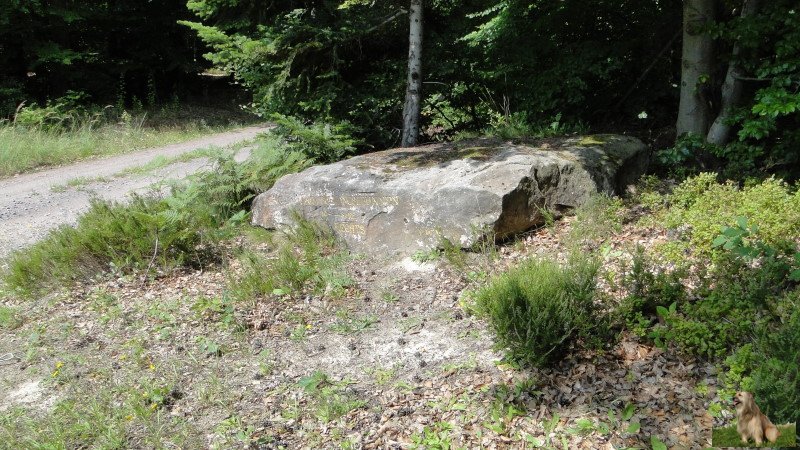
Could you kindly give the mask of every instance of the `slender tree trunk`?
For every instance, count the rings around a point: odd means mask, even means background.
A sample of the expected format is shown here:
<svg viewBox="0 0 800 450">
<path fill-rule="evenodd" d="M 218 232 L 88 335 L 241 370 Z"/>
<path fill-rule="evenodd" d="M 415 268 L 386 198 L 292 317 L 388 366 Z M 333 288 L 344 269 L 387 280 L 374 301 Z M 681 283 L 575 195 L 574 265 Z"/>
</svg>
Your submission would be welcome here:
<svg viewBox="0 0 800 450">
<path fill-rule="evenodd" d="M 682 66 L 680 98 L 678 116 L 676 128 L 678 136 L 688 133 L 706 136 L 711 122 L 711 113 L 707 93 L 709 87 L 708 80 L 713 71 L 714 54 L 712 38 L 704 29 L 714 18 L 716 0 L 684 0 L 683 21 Z"/>
<path fill-rule="evenodd" d="M 419 132 L 419 122 L 421 103 L 422 71 L 423 8 L 422 0 L 410 0 L 410 7 L 409 14 L 410 22 L 408 68 L 407 87 L 403 113 L 403 128 L 401 142 L 402 148 L 416 145 Z"/>
<path fill-rule="evenodd" d="M 707 142 L 718 145 L 724 145 L 730 140 L 731 130 L 730 119 L 734 109 L 740 104 L 743 90 L 742 72 L 737 60 L 738 55 L 740 51 L 738 40 L 734 45 L 731 58 L 725 79 L 721 89 L 721 105 L 719 113 L 711 126 L 706 139 Z M 759 0 L 745 0 L 741 12 L 742 19 L 755 15 L 759 7 Z"/>
</svg>

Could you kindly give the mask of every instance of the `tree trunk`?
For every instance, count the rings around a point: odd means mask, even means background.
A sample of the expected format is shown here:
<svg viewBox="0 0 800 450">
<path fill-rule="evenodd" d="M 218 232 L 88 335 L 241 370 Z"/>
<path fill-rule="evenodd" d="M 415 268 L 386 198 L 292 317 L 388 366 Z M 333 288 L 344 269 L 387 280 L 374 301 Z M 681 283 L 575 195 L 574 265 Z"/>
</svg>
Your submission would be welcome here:
<svg viewBox="0 0 800 450">
<path fill-rule="evenodd" d="M 716 0 L 684 0 L 683 21 L 682 66 L 680 98 L 678 116 L 676 128 L 678 137 L 688 132 L 701 136 L 706 136 L 711 120 L 711 114 L 708 95 L 709 85 L 709 78 L 713 71 L 714 54 L 713 47 L 713 39 L 703 28 L 713 20 Z"/>
<path fill-rule="evenodd" d="M 416 145 L 419 132 L 419 122 L 421 103 L 422 71 L 422 65 L 423 11 L 422 0 L 411 0 L 409 14 L 410 21 L 409 42 L 408 71 L 406 97 L 403 112 L 403 128 L 401 142 L 401 147 L 408 147 Z"/>
<path fill-rule="evenodd" d="M 737 41 L 733 47 L 731 59 L 724 82 L 721 89 L 721 105 L 719 113 L 711 126 L 706 139 L 707 142 L 718 145 L 724 145 L 730 140 L 731 130 L 730 120 L 734 109 L 740 104 L 743 89 L 742 72 L 738 64 L 737 58 L 740 51 L 740 47 Z M 741 12 L 741 17 L 744 19 L 755 14 L 759 7 L 759 0 L 745 0 Z"/>
</svg>

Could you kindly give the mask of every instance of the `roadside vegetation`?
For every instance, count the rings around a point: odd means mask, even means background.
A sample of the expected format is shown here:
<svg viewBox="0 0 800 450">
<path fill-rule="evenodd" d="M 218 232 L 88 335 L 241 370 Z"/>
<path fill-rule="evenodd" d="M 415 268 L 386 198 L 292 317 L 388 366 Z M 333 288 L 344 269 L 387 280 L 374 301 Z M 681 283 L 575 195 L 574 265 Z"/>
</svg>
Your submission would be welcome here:
<svg viewBox="0 0 800 450">
<path fill-rule="evenodd" d="M 45 106 L 21 105 L 12 118 L 0 121 L 0 178 L 44 167 L 64 164 L 92 157 L 112 155 L 187 141 L 201 136 L 219 132 L 249 123 L 254 123 L 256 118 L 240 112 L 220 109 L 187 106 L 177 103 L 166 106 L 126 110 L 111 106 L 103 108 L 84 106 L 80 94 L 72 94 L 49 103 Z"/>
</svg>

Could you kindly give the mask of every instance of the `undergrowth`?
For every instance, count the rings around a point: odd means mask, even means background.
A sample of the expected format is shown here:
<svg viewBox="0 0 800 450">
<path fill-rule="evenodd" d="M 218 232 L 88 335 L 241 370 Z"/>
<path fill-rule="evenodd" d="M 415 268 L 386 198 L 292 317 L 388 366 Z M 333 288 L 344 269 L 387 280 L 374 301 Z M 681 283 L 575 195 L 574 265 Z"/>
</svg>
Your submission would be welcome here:
<svg viewBox="0 0 800 450">
<path fill-rule="evenodd" d="M 498 347 L 505 349 L 509 360 L 527 365 L 544 366 L 555 362 L 564 355 L 566 349 L 580 339 L 587 343 L 594 343 L 607 337 L 604 321 L 594 302 L 595 285 L 598 266 L 597 262 L 576 255 L 567 265 L 562 266 L 555 262 L 535 259 L 529 260 L 495 278 L 474 294 L 478 313 L 487 316 L 495 333 Z"/>
<path fill-rule="evenodd" d="M 220 242 L 232 236 L 235 229 L 248 219 L 250 202 L 256 192 L 269 188 L 280 176 L 306 168 L 311 163 L 299 152 L 287 152 L 276 139 L 265 139 L 252 152 L 250 158 L 243 163 L 236 163 L 231 156 L 219 156 L 213 170 L 198 173 L 187 181 L 173 186 L 172 193 L 164 198 L 136 197 L 128 204 L 124 204 L 94 200 L 89 211 L 79 218 L 76 227 L 63 226 L 52 232 L 43 240 L 10 256 L 8 268 L 3 277 L 7 286 L 25 297 L 66 283 L 88 279 L 108 271 L 128 272 L 156 268 L 164 270 L 180 266 L 199 266 L 220 256 Z"/>
<path fill-rule="evenodd" d="M 622 327 L 661 346 L 716 362 L 722 368 L 720 398 L 729 398 L 737 390 L 753 391 L 763 411 L 778 421 L 796 421 L 800 410 L 800 352 L 800 314 L 796 313 L 800 300 L 800 250 L 797 245 L 800 234 L 800 193 L 784 182 L 772 179 L 739 187 L 732 183 L 718 183 L 714 174 L 701 174 L 678 185 L 671 194 L 648 193 L 648 202 L 673 236 L 668 244 L 655 247 L 650 255 L 640 248 L 632 255 L 632 262 L 625 268 L 620 285 L 626 294 L 616 312 Z"/>
<path fill-rule="evenodd" d="M 352 282 L 343 267 L 349 256 L 340 248 L 331 231 L 315 223 L 295 217 L 294 226 L 284 232 L 284 240 L 280 242 L 272 255 L 266 255 L 247 250 L 243 252 L 239 258 L 241 269 L 239 273 L 231 275 L 228 288 L 238 300 L 249 300 L 266 296 L 287 296 L 303 293 L 339 297 L 343 295 Z"/>
</svg>

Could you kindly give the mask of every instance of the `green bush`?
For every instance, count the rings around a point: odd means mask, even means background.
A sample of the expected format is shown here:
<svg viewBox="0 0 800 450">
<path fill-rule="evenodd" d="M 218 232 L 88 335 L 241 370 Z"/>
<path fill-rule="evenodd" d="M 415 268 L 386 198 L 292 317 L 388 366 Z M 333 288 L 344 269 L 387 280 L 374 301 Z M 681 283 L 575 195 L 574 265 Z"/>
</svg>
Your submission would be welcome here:
<svg viewBox="0 0 800 450">
<path fill-rule="evenodd" d="M 553 261 L 529 260 L 494 279 L 474 295 L 478 312 L 488 317 L 495 334 L 498 347 L 506 349 L 508 358 L 515 362 L 537 366 L 543 366 L 557 361 L 571 344 L 579 339 L 590 340 L 602 339 L 607 329 L 600 313 L 594 303 L 594 295 L 598 265 L 596 261 L 574 258 L 567 266 L 561 266 Z"/>
<path fill-rule="evenodd" d="M 787 301 L 791 306 L 792 311 L 776 331 L 764 331 L 757 341 L 756 346 L 759 355 L 763 355 L 764 361 L 756 364 L 752 374 L 755 394 L 763 411 L 776 421 L 783 422 L 795 422 L 800 421 L 800 308 L 800 289 L 788 296 Z"/>
<path fill-rule="evenodd" d="M 83 127 L 88 124 L 90 128 L 102 119 L 102 112 L 95 108 L 94 112 L 83 106 L 88 104 L 89 96 L 83 92 L 67 91 L 65 95 L 53 101 L 48 101 L 45 107 L 34 104 L 25 105 L 19 108 L 13 118 L 14 125 L 48 130 L 68 130 L 77 127 Z"/>
<path fill-rule="evenodd" d="M 788 269 L 785 265 L 764 263 L 759 265 L 753 265 L 730 254 L 724 254 L 718 259 L 717 264 L 705 277 L 705 283 L 697 288 L 691 301 L 677 301 L 674 311 L 660 312 L 664 323 L 654 327 L 653 336 L 662 341 L 673 341 L 681 350 L 691 354 L 702 355 L 713 358 L 725 357 L 731 349 L 751 340 L 754 330 L 761 329 L 774 320 L 774 310 L 781 301 L 782 294 L 787 282 Z"/>
<path fill-rule="evenodd" d="M 630 329 L 638 329 L 638 335 L 643 333 L 642 327 L 646 328 L 656 320 L 657 307 L 676 303 L 683 303 L 686 297 L 686 293 L 683 284 L 684 272 L 679 270 L 668 272 L 658 269 L 657 265 L 646 253 L 642 246 L 637 246 L 632 256 L 630 267 L 626 268 L 622 282 L 627 292 L 616 312 L 620 321 Z"/>
<path fill-rule="evenodd" d="M 665 214 L 664 223 L 668 228 L 679 228 L 687 230 L 686 238 L 699 256 L 708 256 L 713 253 L 712 244 L 723 226 L 735 225 L 737 217 L 745 217 L 753 223 L 758 224 L 758 233 L 754 237 L 779 250 L 784 249 L 792 245 L 791 239 L 800 235 L 800 191 L 793 192 L 785 182 L 771 178 L 757 184 L 740 188 L 731 183 L 723 184 L 716 183 L 716 175 L 705 173 L 686 180 L 677 187 L 669 198 L 672 206 Z"/>
</svg>

